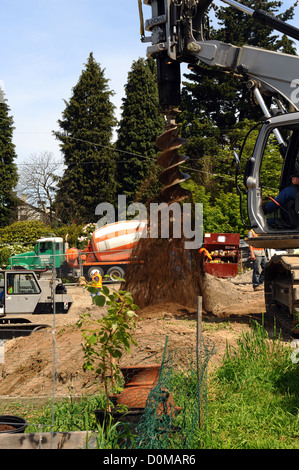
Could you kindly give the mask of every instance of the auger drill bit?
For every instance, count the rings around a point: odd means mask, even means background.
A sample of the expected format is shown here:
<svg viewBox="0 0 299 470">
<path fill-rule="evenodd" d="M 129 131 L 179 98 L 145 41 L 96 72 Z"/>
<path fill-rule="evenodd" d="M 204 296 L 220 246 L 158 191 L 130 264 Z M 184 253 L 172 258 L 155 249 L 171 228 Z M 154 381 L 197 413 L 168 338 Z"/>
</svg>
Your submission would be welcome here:
<svg viewBox="0 0 299 470">
<path fill-rule="evenodd" d="M 188 140 L 178 137 L 178 128 L 175 122 L 173 109 L 171 114 L 167 116 L 167 123 L 165 127 L 165 132 L 158 137 L 156 143 L 157 147 L 162 151 L 157 158 L 157 163 L 165 169 L 159 174 L 159 180 L 164 186 L 160 193 L 160 200 L 169 204 L 183 200 L 190 196 L 190 192 L 179 185 L 191 177 L 189 175 L 180 171 L 180 165 L 186 162 L 189 158 L 189 157 L 179 154 L 178 149 L 183 145 L 188 143 Z"/>
</svg>

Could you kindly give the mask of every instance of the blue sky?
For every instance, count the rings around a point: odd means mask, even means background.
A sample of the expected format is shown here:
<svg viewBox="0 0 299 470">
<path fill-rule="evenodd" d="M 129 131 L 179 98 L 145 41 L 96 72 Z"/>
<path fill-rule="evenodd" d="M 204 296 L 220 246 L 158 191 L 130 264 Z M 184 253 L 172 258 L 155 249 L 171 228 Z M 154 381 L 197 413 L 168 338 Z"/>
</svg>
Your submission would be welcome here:
<svg viewBox="0 0 299 470">
<path fill-rule="evenodd" d="M 142 44 L 140 40 L 138 6 L 138 0 L 1 0 L 0 6 L 1 18 L 0 39 L 1 47 L 0 84 L 4 89 L 15 127 L 14 140 L 18 157 L 17 163 L 21 163 L 31 154 L 47 151 L 52 152 L 57 160 L 62 160 L 58 143 L 52 135 L 52 130 L 59 130 L 57 122 L 66 106 L 63 100 L 69 100 L 73 87 L 77 82 L 90 52 L 93 52 L 95 59 L 105 70 L 105 76 L 109 80 L 109 87 L 116 93 L 112 99 L 117 108 L 118 117 L 128 72 L 134 60 L 146 56 L 146 44 Z M 151 7 L 143 6 L 145 20 L 151 16 Z M 299 11 L 297 6 L 296 18 L 292 23 L 296 25 Z M 284 8 L 292 2 L 284 2 Z"/>
<path fill-rule="evenodd" d="M 0 82 L 4 88 L 5 94 L 15 124 L 14 140 L 19 162 L 25 159 L 32 153 L 50 151 L 60 160 L 59 144 L 52 135 L 52 130 L 58 130 L 57 121 L 65 107 L 64 99 L 69 99 L 83 69 L 90 52 L 93 52 L 95 59 L 105 70 L 105 76 L 109 80 L 109 88 L 115 92 L 113 101 L 119 110 L 124 93 L 123 88 L 133 61 L 146 55 L 146 46 L 141 43 L 137 0 L 2 0 L 0 37 L 1 47 Z M 149 12 L 151 8 L 145 7 Z"/>
</svg>

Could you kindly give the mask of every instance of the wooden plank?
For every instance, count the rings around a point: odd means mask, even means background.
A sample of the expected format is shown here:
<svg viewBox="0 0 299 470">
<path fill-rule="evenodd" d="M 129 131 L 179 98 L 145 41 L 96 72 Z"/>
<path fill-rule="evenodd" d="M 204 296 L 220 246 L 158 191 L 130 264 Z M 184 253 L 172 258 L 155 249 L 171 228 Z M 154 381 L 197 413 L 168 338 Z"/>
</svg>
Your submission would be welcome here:
<svg viewBox="0 0 299 470">
<path fill-rule="evenodd" d="M 49 432 L 33 433 L 0 433 L 0 449 L 78 449 L 95 448 L 96 433 L 85 431 L 80 431 L 76 432 L 58 432 L 53 434 Z"/>
</svg>

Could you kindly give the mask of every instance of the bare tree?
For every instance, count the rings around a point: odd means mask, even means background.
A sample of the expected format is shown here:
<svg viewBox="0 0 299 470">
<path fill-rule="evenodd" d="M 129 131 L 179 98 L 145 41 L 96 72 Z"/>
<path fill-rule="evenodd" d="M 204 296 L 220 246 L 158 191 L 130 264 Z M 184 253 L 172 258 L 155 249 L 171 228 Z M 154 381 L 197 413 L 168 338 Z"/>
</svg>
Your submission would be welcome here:
<svg viewBox="0 0 299 470">
<path fill-rule="evenodd" d="M 55 160 L 53 154 L 50 152 L 46 151 L 39 154 L 32 154 L 20 165 L 19 172 L 19 176 L 18 193 L 22 198 L 26 197 L 26 201 L 30 204 L 41 209 L 47 217 L 50 224 L 53 222 L 53 205 L 56 189 L 57 182 L 59 179 L 58 173 L 61 165 L 62 164 Z"/>
</svg>

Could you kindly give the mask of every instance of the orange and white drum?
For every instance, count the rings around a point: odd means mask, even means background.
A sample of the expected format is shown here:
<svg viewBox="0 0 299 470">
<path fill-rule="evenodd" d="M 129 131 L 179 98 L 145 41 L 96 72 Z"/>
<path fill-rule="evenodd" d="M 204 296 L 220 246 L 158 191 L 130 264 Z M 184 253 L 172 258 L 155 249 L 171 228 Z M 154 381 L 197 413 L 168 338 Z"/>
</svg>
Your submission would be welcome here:
<svg viewBox="0 0 299 470">
<path fill-rule="evenodd" d="M 129 220 L 127 221 L 120 221 L 115 223 L 109 224 L 95 230 L 92 236 L 92 246 L 97 260 L 102 262 L 115 261 L 122 261 L 130 259 L 133 250 L 141 237 L 146 237 L 147 224 L 147 220 Z"/>
</svg>

